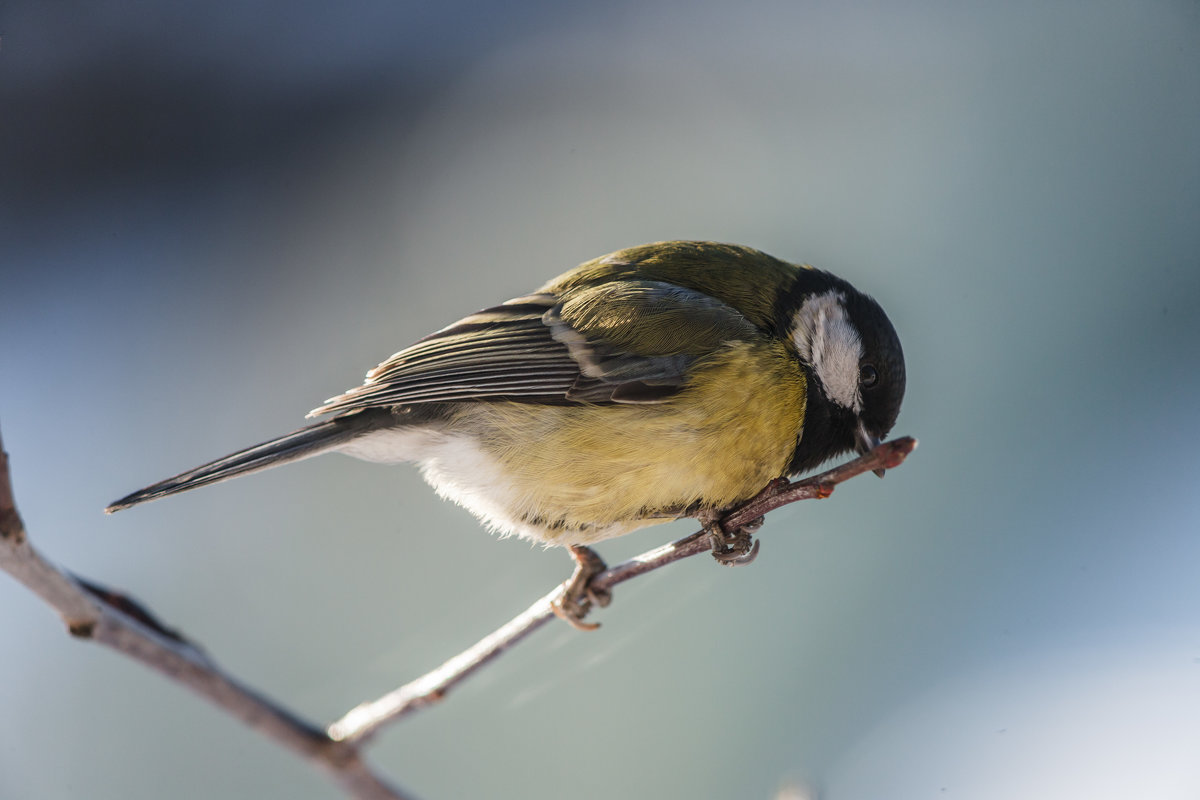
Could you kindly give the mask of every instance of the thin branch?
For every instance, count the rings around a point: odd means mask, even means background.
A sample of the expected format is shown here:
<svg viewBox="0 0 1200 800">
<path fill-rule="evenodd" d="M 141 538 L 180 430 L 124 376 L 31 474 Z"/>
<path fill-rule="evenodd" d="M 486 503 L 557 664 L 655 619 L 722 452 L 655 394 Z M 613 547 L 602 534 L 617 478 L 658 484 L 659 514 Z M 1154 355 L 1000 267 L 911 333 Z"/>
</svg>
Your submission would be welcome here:
<svg viewBox="0 0 1200 800">
<path fill-rule="evenodd" d="M 179 682 L 252 728 L 324 770 L 349 796 L 363 800 L 405 800 L 410 796 L 381 780 L 362 759 L 359 748 L 386 724 L 441 701 L 450 690 L 553 618 L 552 605 L 561 596 L 564 586 L 558 586 L 504 626 L 434 670 L 375 701 L 358 706 L 323 731 L 225 673 L 200 648 L 159 621 L 148 609 L 125 595 L 76 576 L 54 565 L 33 548 L 15 505 L 6 454 L 0 440 L 0 568 L 14 576 L 59 613 L 73 636 L 93 639 Z M 784 505 L 804 499 L 828 497 L 840 483 L 867 471 L 897 467 L 916 446 L 916 439 L 905 437 L 882 444 L 867 454 L 821 474 L 797 482 L 775 481 L 757 496 L 717 521 L 725 530 L 735 530 Z M 612 567 L 594 577 L 589 586 L 600 591 L 687 557 L 710 551 L 710 533 L 700 531 Z"/>
<path fill-rule="evenodd" d="M 430 672 L 374 701 L 360 704 L 327 728 L 330 738 L 336 741 L 362 742 L 377 732 L 381 726 L 439 702 L 450 690 L 553 618 L 551 605 L 563 591 L 561 585 L 537 601 L 526 610 L 467 650 L 452 658 Z"/>
<path fill-rule="evenodd" d="M 33 547 L 15 505 L 6 452 L 0 439 L 0 566 L 59 613 L 73 636 L 99 642 L 155 670 L 192 690 L 242 722 L 324 770 L 349 796 L 363 800 L 406 800 L 409 796 L 376 776 L 362 759 L 355 745 L 330 739 L 325 732 L 223 672 L 201 649 L 166 627 L 139 604 L 124 595 L 76 577 L 49 561 Z"/>
<path fill-rule="evenodd" d="M 385 725 L 442 700 L 451 689 L 553 618 L 552 605 L 564 589 L 560 586 L 540 599 L 504 626 L 430 672 L 373 701 L 360 704 L 329 727 L 328 734 L 333 740 L 359 742 L 367 740 Z M 902 437 L 877 446 L 869 453 L 818 475 L 794 482 L 781 479 L 772 483 L 757 496 L 721 518 L 720 523 L 726 530 L 734 530 L 782 506 L 805 499 L 818 499 L 830 496 L 838 484 L 866 472 L 899 466 L 917 446 L 917 439 Z M 610 589 L 618 584 L 685 558 L 710 551 L 709 533 L 702 530 L 614 566 L 595 576 L 588 585 L 596 589 Z"/>
</svg>

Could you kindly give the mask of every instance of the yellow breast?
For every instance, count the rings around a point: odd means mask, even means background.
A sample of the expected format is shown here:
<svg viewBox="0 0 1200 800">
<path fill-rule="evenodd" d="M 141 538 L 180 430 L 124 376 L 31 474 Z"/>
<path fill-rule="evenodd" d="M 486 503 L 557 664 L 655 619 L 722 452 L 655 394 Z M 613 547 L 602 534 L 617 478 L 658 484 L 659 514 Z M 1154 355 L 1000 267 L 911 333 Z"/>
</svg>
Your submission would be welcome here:
<svg viewBox="0 0 1200 800">
<path fill-rule="evenodd" d="M 554 544 L 580 544 L 608 538 L 675 517 L 684 509 L 721 508 L 748 498 L 785 471 L 803 428 L 806 390 L 803 372 L 784 344 L 765 337 L 756 341 L 731 343 L 697 363 L 686 387 L 664 403 L 544 406 L 506 402 L 463 405 L 449 429 L 469 434 L 480 458 L 475 479 L 460 470 L 428 469 L 425 474 L 443 494 L 468 506 L 497 529 Z"/>
</svg>

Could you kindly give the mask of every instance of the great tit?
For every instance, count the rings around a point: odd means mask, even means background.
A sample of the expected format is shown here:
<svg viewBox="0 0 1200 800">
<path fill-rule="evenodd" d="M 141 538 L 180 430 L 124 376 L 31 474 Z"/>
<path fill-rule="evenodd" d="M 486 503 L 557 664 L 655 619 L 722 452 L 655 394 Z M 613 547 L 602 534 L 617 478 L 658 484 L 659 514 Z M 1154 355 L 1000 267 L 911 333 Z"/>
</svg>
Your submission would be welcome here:
<svg viewBox="0 0 1200 800">
<path fill-rule="evenodd" d="M 468 316 L 398 352 L 367 373 L 365 383 L 329 400 L 307 416 L 327 419 L 172 477 L 115 501 L 106 512 L 329 451 L 383 463 L 415 462 L 438 494 L 468 508 L 491 530 L 570 548 L 580 564 L 585 545 L 686 515 L 711 520 L 721 511 L 750 498 L 779 476 L 799 474 L 845 451 L 867 452 L 887 434 L 898 416 L 905 388 L 905 364 L 897 333 L 877 302 L 829 272 L 788 263 L 749 247 L 710 242 L 670 241 L 629 248 L 583 263 L 530 293 Z"/>
</svg>

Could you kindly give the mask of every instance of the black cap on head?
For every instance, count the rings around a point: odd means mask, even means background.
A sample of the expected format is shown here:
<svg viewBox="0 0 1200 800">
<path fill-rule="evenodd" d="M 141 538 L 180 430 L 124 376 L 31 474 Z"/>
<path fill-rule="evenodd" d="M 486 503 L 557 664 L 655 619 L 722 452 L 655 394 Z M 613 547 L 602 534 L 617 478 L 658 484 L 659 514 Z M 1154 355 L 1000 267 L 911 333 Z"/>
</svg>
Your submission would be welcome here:
<svg viewBox="0 0 1200 800">
<path fill-rule="evenodd" d="M 876 377 L 873 383 L 864 382 L 860 383 L 863 403 L 859 418 L 869 432 L 882 440 L 890 431 L 898 418 L 906 387 L 905 363 L 901 344 L 892 323 L 875 300 L 857 291 L 846 293 L 845 307 L 862 340 L 863 348 L 861 368 L 874 368 Z"/>
</svg>

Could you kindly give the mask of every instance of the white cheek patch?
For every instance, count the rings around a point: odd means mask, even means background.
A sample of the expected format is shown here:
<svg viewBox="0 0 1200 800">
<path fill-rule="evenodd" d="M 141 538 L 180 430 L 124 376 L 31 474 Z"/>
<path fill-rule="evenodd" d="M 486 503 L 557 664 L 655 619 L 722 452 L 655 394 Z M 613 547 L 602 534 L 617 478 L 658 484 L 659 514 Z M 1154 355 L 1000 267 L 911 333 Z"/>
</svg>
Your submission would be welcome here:
<svg viewBox="0 0 1200 800">
<path fill-rule="evenodd" d="M 793 321 L 793 340 L 802 358 L 811 368 L 821 382 L 829 399 L 842 406 L 857 412 L 861 410 L 861 396 L 859 388 L 859 366 L 863 353 L 861 339 L 846 314 L 843 304 L 844 297 L 841 292 L 833 290 L 806 299 Z"/>
</svg>

